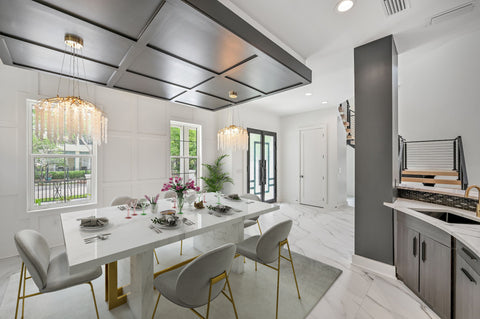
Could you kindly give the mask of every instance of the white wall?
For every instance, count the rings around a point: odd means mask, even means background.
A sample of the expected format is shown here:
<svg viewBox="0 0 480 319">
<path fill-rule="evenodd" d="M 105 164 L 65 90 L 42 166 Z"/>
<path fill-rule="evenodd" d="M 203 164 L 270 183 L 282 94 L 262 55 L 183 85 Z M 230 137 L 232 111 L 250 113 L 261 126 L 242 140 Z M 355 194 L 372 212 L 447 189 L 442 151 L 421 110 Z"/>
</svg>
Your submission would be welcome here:
<svg viewBox="0 0 480 319">
<path fill-rule="evenodd" d="M 169 120 L 183 121 L 202 125 L 203 161 L 211 162 L 216 154 L 216 128 L 215 113 L 107 88 L 89 84 L 89 97 L 109 115 L 109 138 L 108 143 L 98 148 L 98 203 L 95 207 L 107 206 L 112 198 L 118 195 L 128 195 L 138 197 L 148 194 L 158 193 L 169 175 Z M 0 64 L 0 195 L 2 210 L 0 226 L 0 258 L 17 255 L 13 240 L 13 234 L 20 229 L 31 228 L 41 232 L 52 246 L 63 244 L 59 214 L 73 209 L 63 209 L 46 212 L 26 213 L 26 188 L 27 184 L 26 169 L 26 99 L 52 96 L 56 95 L 58 78 L 36 72 L 18 69 Z"/>
<path fill-rule="evenodd" d="M 327 203 L 327 207 L 334 207 L 342 205 L 346 202 L 346 176 L 345 178 L 346 166 L 345 133 L 338 129 L 339 124 L 343 130 L 343 125 L 339 121 L 339 116 L 336 106 L 316 111 L 287 116 L 281 118 L 281 125 L 282 139 L 278 140 L 281 148 L 280 158 L 282 159 L 279 169 L 281 184 L 281 197 L 283 201 L 295 203 L 299 201 L 299 165 L 300 161 L 299 146 L 299 129 L 324 125 L 327 127 L 327 150 L 328 154 L 327 163 L 328 167 L 327 186 L 328 199 Z"/>
<path fill-rule="evenodd" d="M 470 184 L 480 184 L 480 149 L 479 145 L 480 131 L 480 84 L 479 80 L 480 68 L 480 30 L 477 28 L 447 41 L 437 42 L 408 51 L 399 55 L 399 134 L 408 140 L 453 138 L 457 136 L 462 136 L 466 159 L 467 172 Z"/>
</svg>

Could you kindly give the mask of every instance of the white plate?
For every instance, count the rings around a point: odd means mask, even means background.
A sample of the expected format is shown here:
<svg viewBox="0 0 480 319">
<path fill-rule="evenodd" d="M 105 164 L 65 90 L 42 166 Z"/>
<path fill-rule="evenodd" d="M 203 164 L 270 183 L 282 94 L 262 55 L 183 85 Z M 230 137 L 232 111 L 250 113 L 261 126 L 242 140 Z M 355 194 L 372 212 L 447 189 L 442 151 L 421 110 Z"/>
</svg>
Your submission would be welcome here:
<svg viewBox="0 0 480 319">
<path fill-rule="evenodd" d="M 102 230 L 109 224 L 103 224 L 105 225 L 94 226 L 90 226 L 84 227 L 80 226 L 80 229 L 83 231 L 89 231 L 87 232 L 93 231 L 91 232 L 96 231 Z"/>
<path fill-rule="evenodd" d="M 181 226 L 181 222 L 180 219 L 177 223 L 177 225 L 173 226 L 169 226 L 165 225 L 152 223 L 153 226 L 160 229 L 176 229 Z"/>
</svg>

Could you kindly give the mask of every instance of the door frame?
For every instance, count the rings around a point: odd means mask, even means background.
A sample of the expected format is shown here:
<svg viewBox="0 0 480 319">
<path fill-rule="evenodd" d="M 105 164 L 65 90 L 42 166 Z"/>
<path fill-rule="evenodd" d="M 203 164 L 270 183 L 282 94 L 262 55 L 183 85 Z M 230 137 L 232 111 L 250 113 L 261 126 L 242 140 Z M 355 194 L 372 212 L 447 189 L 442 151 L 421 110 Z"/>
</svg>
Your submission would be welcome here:
<svg viewBox="0 0 480 319">
<path fill-rule="evenodd" d="M 261 137 L 261 149 L 262 147 L 261 155 L 261 160 L 265 160 L 265 148 L 264 150 L 265 135 L 270 135 L 274 137 L 274 150 L 275 154 L 274 159 L 274 178 L 275 182 L 274 187 L 274 198 L 265 202 L 274 203 L 278 200 L 277 199 L 278 194 L 277 191 L 278 187 L 277 168 L 277 133 L 269 131 L 250 128 L 247 128 L 247 131 L 250 137 L 250 133 L 259 134 Z M 247 184 L 246 182 L 247 189 L 247 193 L 250 193 L 250 139 L 249 141 L 247 152 Z M 265 185 L 262 185 L 261 192 L 262 190 L 261 199 L 263 201 L 265 201 Z"/>
<path fill-rule="evenodd" d="M 326 153 L 326 179 L 325 202 L 324 206 L 319 207 L 325 207 L 328 205 L 328 128 L 326 124 L 319 124 L 319 125 L 303 127 L 297 129 L 298 133 L 299 150 L 299 154 L 298 163 L 299 164 L 298 171 L 298 203 L 302 205 L 311 206 L 313 205 L 305 204 L 301 203 L 302 195 L 302 182 L 300 176 L 302 173 L 301 169 L 302 167 L 302 160 L 303 156 L 302 151 L 302 144 L 301 135 L 302 131 L 318 129 L 324 129 L 326 137 L 327 144 Z M 313 206 L 318 207 L 320 206 Z"/>
</svg>

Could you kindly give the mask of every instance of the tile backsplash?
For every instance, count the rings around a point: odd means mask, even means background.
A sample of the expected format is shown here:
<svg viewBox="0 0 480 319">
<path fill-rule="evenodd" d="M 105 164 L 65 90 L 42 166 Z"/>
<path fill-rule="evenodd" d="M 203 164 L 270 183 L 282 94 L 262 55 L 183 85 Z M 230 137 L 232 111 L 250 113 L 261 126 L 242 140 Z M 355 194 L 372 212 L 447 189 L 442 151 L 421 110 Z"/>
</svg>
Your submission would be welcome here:
<svg viewBox="0 0 480 319">
<path fill-rule="evenodd" d="M 416 200 L 429 203 L 447 206 L 470 211 L 476 211 L 477 200 L 473 199 L 450 195 L 434 193 L 427 192 L 415 190 L 410 190 L 399 188 L 397 190 L 397 196 L 401 198 Z"/>
</svg>

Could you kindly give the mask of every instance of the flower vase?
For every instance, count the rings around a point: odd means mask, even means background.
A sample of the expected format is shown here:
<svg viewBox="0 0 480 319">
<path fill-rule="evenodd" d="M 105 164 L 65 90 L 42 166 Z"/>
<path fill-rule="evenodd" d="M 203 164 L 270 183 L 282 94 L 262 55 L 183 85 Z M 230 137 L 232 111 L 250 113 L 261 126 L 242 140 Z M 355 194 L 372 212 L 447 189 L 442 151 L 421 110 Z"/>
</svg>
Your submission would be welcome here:
<svg viewBox="0 0 480 319">
<path fill-rule="evenodd" d="M 150 205 L 151 211 L 152 215 L 153 214 L 157 213 L 158 208 L 157 204 L 152 204 Z"/>
<path fill-rule="evenodd" d="M 178 214 L 183 214 L 182 210 L 184 205 L 184 196 L 183 192 L 178 192 L 177 195 L 177 202 L 178 210 Z"/>
</svg>

